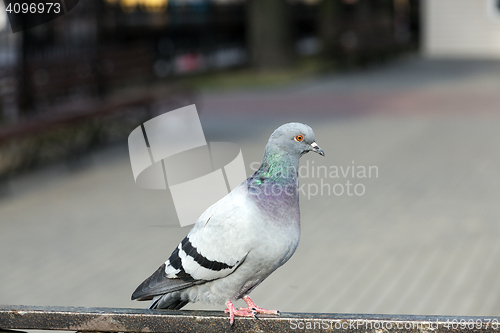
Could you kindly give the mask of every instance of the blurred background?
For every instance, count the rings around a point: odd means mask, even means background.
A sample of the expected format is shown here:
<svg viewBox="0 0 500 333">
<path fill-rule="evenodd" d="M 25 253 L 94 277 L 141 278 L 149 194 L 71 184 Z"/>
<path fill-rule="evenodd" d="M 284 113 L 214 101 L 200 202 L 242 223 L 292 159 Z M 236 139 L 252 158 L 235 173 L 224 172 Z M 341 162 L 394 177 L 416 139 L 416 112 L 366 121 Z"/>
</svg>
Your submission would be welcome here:
<svg viewBox="0 0 500 333">
<path fill-rule="evenodd" d="M 127 147 L 127 137 L 135 127 L 157 115 L 195 102 L 207 141 L 232 141 L 241 147 L 249 176 L 260 161 L 269 135 L 284 122 L 299 121 L 310 124 L 327 157 L 304 155 L 301 198 L 302 240 L 294 256 L 251 294 L 259 306 L 293 312 L 337 312 L 498 316 L 500 309 L 500 205 L 500 121 L 500 0 L 87 0 L 79 2 L 70 12 L 46 24 L 13 34 L 2 2 L 0 14 L 0 304 L 124 307 L 147 307 L 146 303 L 131 302 L 130 296 L 137 286 L 163 263 L 190 228 L 180 228 L 169 191 L 145 190 L 134 184 Z M 186 309 L 224 309 L 220 306 L 189 304 Z M 317 172 L 323 166 L 329 173 Z"/>
</svg>

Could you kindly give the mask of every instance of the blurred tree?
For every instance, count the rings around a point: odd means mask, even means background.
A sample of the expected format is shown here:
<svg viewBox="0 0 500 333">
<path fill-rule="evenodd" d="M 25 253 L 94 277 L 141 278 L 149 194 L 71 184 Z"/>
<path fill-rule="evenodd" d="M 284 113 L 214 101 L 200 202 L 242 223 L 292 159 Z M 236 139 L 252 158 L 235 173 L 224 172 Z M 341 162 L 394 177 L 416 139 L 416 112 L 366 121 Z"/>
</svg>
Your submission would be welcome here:
<svg viewBox="0 0 500 333">
<path fill-rule="evenodd" d="M 295 57 L 293 45 L 293 29 L 290 4 L 287 0 L 249 0 L 247 3 L 247 33 L 248 43 L 252 65 L 261 68 L 283 68 L 291 65 Z"/>
<path fill-rule="evenodd" d="M 339 24 L 340 18 L 341 4 L 340 0 L 321 0 L 319 6 L 318 27 L 319 35 L 321 40 L 323 57 L 328 60 L 332 59 L 337 55 L 339 46 L 339 40 L 340 28 Z"/>
</svg>

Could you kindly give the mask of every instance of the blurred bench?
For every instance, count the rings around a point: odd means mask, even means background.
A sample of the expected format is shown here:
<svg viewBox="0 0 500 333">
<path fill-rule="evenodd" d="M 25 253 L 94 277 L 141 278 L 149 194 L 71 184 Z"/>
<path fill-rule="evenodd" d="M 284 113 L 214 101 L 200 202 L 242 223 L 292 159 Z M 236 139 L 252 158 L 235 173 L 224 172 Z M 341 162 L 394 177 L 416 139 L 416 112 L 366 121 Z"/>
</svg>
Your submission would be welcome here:
<svg viewBox="0 0 500 333">
<path fill-rule="evenodd" d="M 12 175 L 39 165 L 65 159 L 70 167 L 79 167 L 83 156 L 92 149 L 107 142 L 120 141 L 125 141 L 129 133 L 137 126 L 155 116 L 159 112 L 163 112 L 194 103 L 194 97 L 191 88 L 179 85 L 168 85 L 155 90 L 147 91 L 121 92 L 107 98 L 84 99 L 74 103 L 64 103 L 53 107 L 45 112 L 40 112 L 30 117 L 21 118 L 16 123 L 0 126 L 0 186 L 5 186 L 5 180 Z"/>
<path fill-rule="evenodd" d="M 155 98 L 152 94 L 148 94 L 113 102 L 104 102 L 93 100 L 86 101 L 76 106 L 72 106 L 71 112 L 57 111 L 39 115 L 28 118 L 17 123 L 0 128 L 0 145 L 5 143 L 11 140 L 42 133 L 58 127 L 70 125 L 97 117 L 116 113 L 131 108 L 138 107 L 148 109 L 155 100 Z"/>
<path fill-rule="evenodd" d="M 307 313 L 283 313 L 279 316 L 270 316 L 259 315 L 259 319 L 238 317 L 230 328 L 228 315 L 223 312 L 159 310 L 112 308 L 56 307 L 24 306 L 0 306 L 0 331 L 34 329 L 39 330 L 57 330 L 87 332 L 232 332 L 288 332 L 292 331 L 313 332 L 375 333 L 408 332 L 431 332 L 435 333 L 448 332 L 462 333 L 469 332 L 494 332 L 500 329 L 500 317 L 417 316 L 399 315 L 351 314 Z"/>
</svg>

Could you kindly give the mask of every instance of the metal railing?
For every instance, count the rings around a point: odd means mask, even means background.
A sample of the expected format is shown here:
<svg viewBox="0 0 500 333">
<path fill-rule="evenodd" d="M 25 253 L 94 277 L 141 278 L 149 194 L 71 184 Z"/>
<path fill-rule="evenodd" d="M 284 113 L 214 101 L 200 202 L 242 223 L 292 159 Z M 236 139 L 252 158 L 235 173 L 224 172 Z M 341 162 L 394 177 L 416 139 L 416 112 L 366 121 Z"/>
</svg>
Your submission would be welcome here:
<svg viewBox="0 0 500 333">
<path fill-rule="evenodd" d="M 13 332 L 11 330 L 61 330 L 85 332 L 225 332 L 286 332 L 290 331 L 321 332 L 327 331 L 348 333 L 355 332 L 421 332 L 500 332 L 500 317 L 437 316 L 354 314 L 300 313 L 283 313 L 279 316 L 270 316 L 259 315 L 257 319 L 237 317 L 233 326 L 230 326 L 228 316 L 222 312 L 158 310 L 113 308 L 58 307 L 26 306 L 0 306 L 0 332 Z"/>
</svg>

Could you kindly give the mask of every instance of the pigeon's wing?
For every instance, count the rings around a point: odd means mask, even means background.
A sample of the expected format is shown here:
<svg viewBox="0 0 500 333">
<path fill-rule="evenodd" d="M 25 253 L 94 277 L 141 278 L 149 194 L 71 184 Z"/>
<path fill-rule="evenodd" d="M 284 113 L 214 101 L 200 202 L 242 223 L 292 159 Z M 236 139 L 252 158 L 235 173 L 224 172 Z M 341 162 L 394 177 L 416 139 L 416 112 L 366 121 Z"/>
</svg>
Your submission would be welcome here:
<svg viewBox="0 0 500 333">
<path fill-rule="evenodd" d="M 191 231 L 182 241 L 173 252 L 168 260 L 152 275 L 142 283 L 132 295 L 132 299 L 148 300 L 156 296 L 188 288 L 194 285 L 226 277 L 233 272 L 242 264 L 250 250 L 249 233 L 249 207 L 242 202 L 243 198 L 232 192 L 231 193 L 206 210 L 199 219 Z"/>
</svg>

